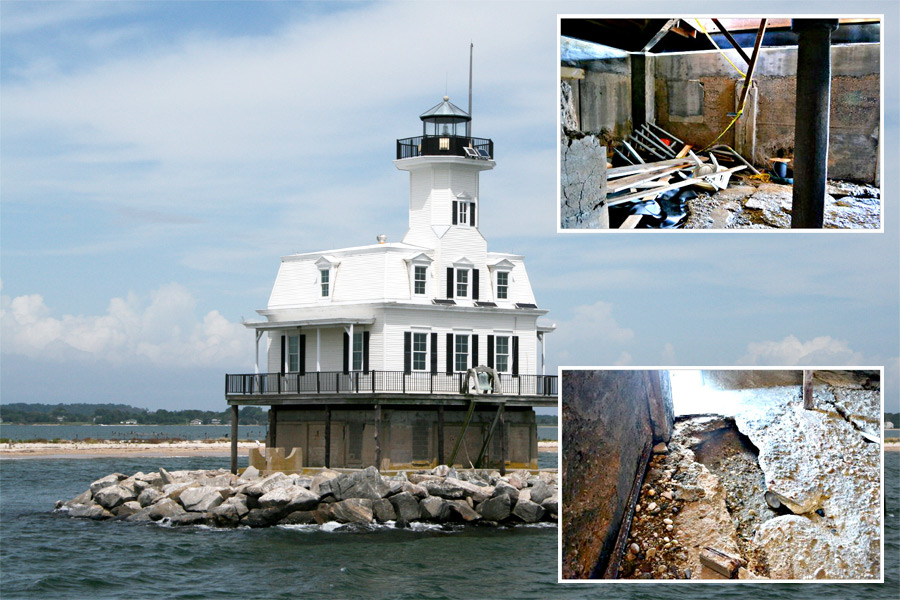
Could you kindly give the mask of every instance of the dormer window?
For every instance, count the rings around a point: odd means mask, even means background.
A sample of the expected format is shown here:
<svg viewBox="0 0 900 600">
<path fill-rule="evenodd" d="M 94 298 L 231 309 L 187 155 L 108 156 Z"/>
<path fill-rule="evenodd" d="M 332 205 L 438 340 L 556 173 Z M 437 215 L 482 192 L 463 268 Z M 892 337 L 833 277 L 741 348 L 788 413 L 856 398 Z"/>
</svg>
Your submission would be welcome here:
<svg viewBox="0 0 900 600">
<path fill-rule="evenodd" d="M 430 291 L 429 280 L 431 276 L 430 271 L 432 260 L 428 255 L 422 253 L 413 257 L 404 259 L 407 264 L 409 280 L 410 290 L 412 298 L 420 298 L 432 295 Z"/>
<path fill-rule="evenodd" d="M 497 274 L 497 281 L 496 290 L 498 299 L 508 299 L 509 277 L 509 272 L 505 271 L 498 271 Z"/>
<path fill-rule="evenodd" d="M 341 262 L 330 256 L 323 256 L 315 262 L 318 272 L 317 282 L 318 287 L 318 295 L 320 299 L 330 299 L 333 295 L 337 268 Z"/>
<path fill-rule="evenodd" d="M 464 298 L 468 297 L 468 291 L 469 271 L 466 269 L 456 269 L 456 297 L 460 298 Z"/>
<path fill-rule="evenodd" d="M 446 291 L 446 299 L 462 298 L 475 300 L 479 300 L 479 269 L 475 269 L 473 263 L 465 258 L 461 258 L 454 263 L 454 266 L 447 268 Z"/>
<path fill-rule="evenodd" d="M 426 295 L 426 286 L 427 266 L 414 266 L 414 295 Z"/>
<path fill-rule="evenodd" d="M 320 269 L 320 274 L 321 296 L 324 297 L 329 297 L 329 291 L 330 269 Z"/>
</svg>

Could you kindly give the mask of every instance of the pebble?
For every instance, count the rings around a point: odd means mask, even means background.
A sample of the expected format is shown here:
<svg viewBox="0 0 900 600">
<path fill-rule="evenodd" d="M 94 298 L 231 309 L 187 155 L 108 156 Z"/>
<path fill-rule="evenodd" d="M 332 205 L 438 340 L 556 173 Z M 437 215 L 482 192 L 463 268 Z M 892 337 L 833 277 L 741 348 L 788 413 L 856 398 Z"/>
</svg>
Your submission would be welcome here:
<svg viewBox="0 0 900 600">
<path fill-rule="evenodd" d="M 666 531 L 672 531 L 674 527 L 673 526 L 672 524 L 668 524 L 667 526 L 666 524 Z"/>
<path fill-rule="evenodd" d="M 641 505 L 639 504 L 637 504 L 635 508 L 635 512 L 640 512 L 641 510 Z"/>
<path fill-rule="evenodd" d="M 673 500 L 673 496 L 671 492 L 670 491 L 666 491 L 662 493 L 661 496 L 669 500 Z"/>
<path fill-rule="evenodd" d="M 672 520 L 668 518 L 664 518 L 663 521 L 664 524 L 669 525 L 673 524 L 673 522 Z"/>
<path fill-rule="evenodd" d="M 651 488 L 647 491 L 647 495 L 651 497 L 655 496 L 656 494 L 655 490 Z"/>
<path fill-rule="evenodd" d="M 632 543 L 629 548 L 633 554 L 636 554 L 640 552 L 640 547 L 637 543 Z"/>
<path fill-rule="evenodd" d="M 657 504 L 654 502 L 650 502 L 647 507 L 647 510 L 652 512 L 653 511 L 658 508 Z"/>
<path fill-rule="evenodd" d="M 655 556 L 657 551 L 656 548 L 650 548 L 646 553 L 646 557 L 647 559 L 651 559 Z"/>
</svg>

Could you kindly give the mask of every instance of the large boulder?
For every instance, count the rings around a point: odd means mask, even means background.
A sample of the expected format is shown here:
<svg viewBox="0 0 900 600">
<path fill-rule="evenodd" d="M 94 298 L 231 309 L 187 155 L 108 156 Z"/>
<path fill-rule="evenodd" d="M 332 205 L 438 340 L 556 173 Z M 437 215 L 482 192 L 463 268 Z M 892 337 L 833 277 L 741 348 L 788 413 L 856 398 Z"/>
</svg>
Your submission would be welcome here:
<svg viewBox="0 0 900 600">
<path fill-rule="evenodd" d="M 429 496 L 420 502 L 420 515 L 423 520 L 446 520 L 449 515 L 449 510 L 446 505 L 446 500 L 435 496 Z"/>
<path fill-rule="evenodd" d="M 312 511 L 299 511 L 299 510 L 290 513 L 281 520 L 279 524 L 289 525 L 304 524 L 304 525 L 317 523 L 314 512 Z"/>
<path fill-rule="evenodd" d="M 349 474 L 342 474 L 330 481 L 330 490 L 338 501 L 354 498 L 367 499 L 373 501 L 387 496 L 391 490 L 374 467 L 369 467 L 363 470 Z"/>
<path fill-rule="evenodd" d="M 337 520 L 342 523 L 360 523 L 365 524 L 371 522 L 373 517 L 372 505 L 372 501 L 364 498 L 351 498 L 334 503 L 331 507 L 332 513 Z"/>
<path fill-rule="evenodd" d="M 415 496 L 405 491 L 388 498 L 395 511 L 397 519 L 408 522 L 416 520 L 420 517 L 420 511 L 419 502 Z"/>
<path fill-rule="evenodd" d="M 490 487 L 480 486 L 456 478 L 448 477 L 444 481 L 434 480 L 425 481 L 423 485 L 430 495 L 440 497 L 446 499 L 459 499 L 470 497 L 476 502 L 480 502 L 485 500 L 490 497 L 493 491 Z"/>
<path fill-rule="evenodd" d="M 106 509 L 110 510 L 127 501 L 135 500 L 136 496 L 133 489 L 129 489 L 120 485 L 116 484 L 115 485 L 104 487 L 98 490 L 94 495 L 94 500 Z"/>
<path fill-rule="evenodd" d="M 125 517 L 129 516 L 138 512 L 142 509 L 141 505 L 136 501 L 129 501 L 120 505 L 114 509 L 113 513 L 118 517 Z"/>
<path fill-rule="evenodd" d="M 68 513 L 71 517 L 82 518 L 88 518 L 98 520 L 112 518 L 113 514 L 98 504 L 90 503 L 92 504 L 76 504 L 68 508 Z"/>
<path fill-rule="evenodd" d="M 259 497 L 259 507 L 264 509 L 274 507 L 291 512 L 298 510 L 312 510 L 318 503 L 319 497 L 307 489 L 296 485 L 292 485 L 274 489 Z"/>
<path fill-rule="evenodd" d="M 559 514 L 558 503 L 558 495 L 554 494 L 543 501 L 540 505 L 549 513 L 555 516 Z"/>
<path fill-rule="evenodd" d="M 150 519 L 156 521 L 168 517 L 170 518 L 179 514 L 183 514 L 185 511 L 179 503 L 169 498 L 165 498 L 149 507 L 146 514 Z M 141 513 L 137 513 L 133 516 L 136 516 Z"/>
<path fill-rule="evenodd" d="M 500 480 L 495 486 L 493 491 L 492 498 L 495 498 L 502 495 L 506 495 L 510 500 L 510 505 L 514 505 L 518 501 L 519 495 L 519 489 L 508 483 Z"/>
<path fill-rule="evenodd" d="M 552 487 L 543 481 L 539 480 L 530 488 L 530 500 L 537 504 L 541 504 L 546 499 L 553 495 Z"/>
<path fill-rule="evenodd" d="M 466 500 L 452 500 L 447 502 L 447 506 L 449 510 L 449 518 L 459 517 L 457 518 L 464 522 L 472 522 L 482 518 L 469 504 Z"/>
<path fill-rule="evenodd" d="M 184 490 L 180 495 L 178 500 L 186 510 L 194 512 L 207 512 L 220 505 L 224 499 L 216 487 L 208 486 L 203 486 L 199 487 L 192 487 Z"/>
<path fill-rule="evenodd" d="M 90 484 L 90 490 L 92 494 L 95 494 L 102 489 L 118 484 L 122 480 L 126 479 L 126 475 L 119 473 L 113 473 L 95 481 Z"/>
<path fill-rule="evenodd" d="M 85 505 L 93 503 L 93 496 L 91 491 L 88 490 L 71 500 L 64 503 L 63 506 L 70 507 L 76 505 Z"/>
<path fill-rule="evenodd" d="M 410 494 L 419 499 L 423 499 L 429 495 L 427 490 L 424 486 L 407 481 L 402 486 L 401 492 L 406 492 Z"/>
<path fill-rule="evenodd" d="M 258 508 L 250 510 L 242 519 L 240 522 L 254 528 L 265 527 L 272 525 L 279 521 L 282 516 L 282 511 L 277 508 L 269 508 L 265 509 Z"/>
<path fill-rule="evenodd" d="M 394 521 L 397 517 L 396 512 L 390 500 L 386 498 L 376 500 L 372 504 L 372 508 L 374 517 L 377 521 L 381 522 Z"/>
<path fill-rule="evenodd" d="M 151 487 L 142 491 L 137 498 L 137 502 L 143 507 L 151 505 L 159 499 L 163 497 L 163 494 L 155 488 Z"/>
<path fill-rule="evenodd" d="M 544 508 L 540 505 L 530 501 L 520 499 L 511 513 L 526 523 L 533 523 L 539 521 L 543 516 L 545 512 Z"/>
<path fill-rule="evenodd" d="M 321 489 L 322 484 L 330 481 L 341 475 L 339 472 L 329 469 L 324 469 L 318 473 L 313 477 L 309 488 L 312 492 L 320 495 L 320 497 L 326 495 L 326 491 L 330 493 L 331 490 L 330 485 L 326 486 L 326 490 Z"/>
<path fill-rule="evenodd" d="M 479 504 L 477 509 L 484 520 L 500 522 L 510 517 L 512 501 L 510 495 L 502 493 Z"/>
<path fill-rule="evenodd" d="M 242 488 L 242 492 L 248 496 L 260 497 L 274 489 L 288 485 L 292 485 L 292 481 L 283 472 L 276 472 L 260 480 L 254 482 Z"/>
<path fill-rule="evenodd" d="M 239 494 L 228 499 L 218 506 L 212 509 L 210 513 L 218 522 L 226 524 L 235 524 L 250 511 L 244 502 L 245 496 Z"/>
<path fill-rule="evenodd" d="M 167 522 L 174 526 L 180 526 L 201 525 L 209 523 L 210 519 L 210 513 L 187 512 L 182 514 L 176 515 L 168 518 Z"/>
</svg>

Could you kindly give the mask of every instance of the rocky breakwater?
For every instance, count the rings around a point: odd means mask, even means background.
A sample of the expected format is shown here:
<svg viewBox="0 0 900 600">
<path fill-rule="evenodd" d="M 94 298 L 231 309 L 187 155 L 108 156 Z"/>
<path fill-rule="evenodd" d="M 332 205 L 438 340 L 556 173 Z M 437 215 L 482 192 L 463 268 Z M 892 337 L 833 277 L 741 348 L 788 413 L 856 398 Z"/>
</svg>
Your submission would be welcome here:
<svg viewBox="0 0 900 600">
<path fill-rule="evenodd" d="M 454 522 L 490 525 L 531 523 L 558 520 L 558 480 L 555 472 L 529 473 L 521 470 L 501 477 L 497 471 L 478 470 L 460 471 L 442 465 L 431 470 L 382 477 L 374 467 L 352 472 L 341 472 L 325 469 L 313 475 L 287 475 L 279 472 L 263 477 L 251 466 L 240 477 L 225 470 L 165 471 L 127 475 L 114 473 L 93 482 L 88 490 L 68 502 L 56 501 L 56 511 L 73 517 L 148 522 L 159 521 L 173 525 L 247 526 L 256 527 L 291 524 L 358 523 L 392 523 L 400 528 L 416 521 L 445 523 Z"/>
</svg>

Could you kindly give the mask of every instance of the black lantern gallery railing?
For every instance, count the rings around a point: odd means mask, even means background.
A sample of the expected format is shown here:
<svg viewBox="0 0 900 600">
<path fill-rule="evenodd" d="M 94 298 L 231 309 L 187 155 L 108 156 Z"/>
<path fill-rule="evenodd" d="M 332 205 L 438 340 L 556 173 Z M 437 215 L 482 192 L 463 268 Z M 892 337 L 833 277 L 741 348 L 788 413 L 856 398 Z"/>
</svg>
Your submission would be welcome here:
<svg viewBox="0 0 900 600">
<path fill-rule="evenodd" d="M 346 372 L 331 372 L 240 374 L 226 374 L 226 395 L 335 394 L 340 393 L 465 394 L 466 373 L 443 373 L 390 371 Z M 500 389 L 494 391 L 495 394 L 519 396 L 555 396 L 557 392 L 557 375 L 516 375 L 500 374 Z"/>
<path fill-rule="evenodd" d="M 438 156 L 442 155 L 478 157 L 484 159 L 494 159 L 493 141 L 488 139 L 449 135 L 450 136 L 421 136 L 397 140 L 397 159 L 413 158 L 420 156 Z M 466 148 L 474 149 L 474 154 L 467 154 Z"/>
</svg>

